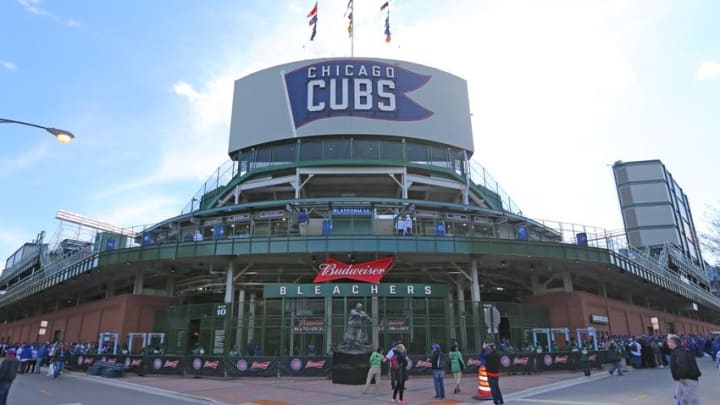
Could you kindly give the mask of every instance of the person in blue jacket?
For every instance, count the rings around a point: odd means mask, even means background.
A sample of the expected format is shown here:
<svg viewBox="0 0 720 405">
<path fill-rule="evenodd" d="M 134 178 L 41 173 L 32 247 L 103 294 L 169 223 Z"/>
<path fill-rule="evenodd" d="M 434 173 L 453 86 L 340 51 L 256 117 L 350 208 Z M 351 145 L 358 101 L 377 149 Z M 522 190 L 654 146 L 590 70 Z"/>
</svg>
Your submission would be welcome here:
<svg viewBox="0 0 720 405">
<path fill-rule="evenodd" d="M 39 345 L 37 352 L 35 368 L 35 374 L 40 374 L 41 372 L 41 367 L 44 361 L 44 359 L 47 354 L 47 349 L 46 345 L 42 344 L 43 345 Z"/>
</svg>

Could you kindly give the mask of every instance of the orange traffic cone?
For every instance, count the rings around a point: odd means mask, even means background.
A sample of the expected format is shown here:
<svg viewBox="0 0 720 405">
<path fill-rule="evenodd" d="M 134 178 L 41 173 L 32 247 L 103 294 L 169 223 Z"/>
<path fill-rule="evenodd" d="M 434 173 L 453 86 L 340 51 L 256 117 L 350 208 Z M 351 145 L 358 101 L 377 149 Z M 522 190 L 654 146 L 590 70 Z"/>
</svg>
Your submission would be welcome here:
<svg viewBox="0 0 720 405">
<path fill-rule="evenodd" d="M 492 398 L 492 397 L 486 370 L 484 365 L 480 365 L 478 369 L 478 391 L 476 396 L 473 396 L 473 399 L 478 400 L 488 400 Z"/>
</svg>

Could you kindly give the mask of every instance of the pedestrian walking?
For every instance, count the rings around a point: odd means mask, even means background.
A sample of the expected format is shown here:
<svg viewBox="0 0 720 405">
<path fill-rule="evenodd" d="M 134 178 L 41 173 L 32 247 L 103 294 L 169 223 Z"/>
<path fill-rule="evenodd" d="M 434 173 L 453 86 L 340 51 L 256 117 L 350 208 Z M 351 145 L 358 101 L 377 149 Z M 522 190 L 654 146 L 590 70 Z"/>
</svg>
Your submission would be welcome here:
<svg viewBox="0 0 720 405">
<path fill-rule="evenodd" d="M 435 396 L 434 399 L 441 399 L 445 398 L 444 381 L 444 372 L 445 362 L 441 350 L 441 346 L 437 343 L 433 343 L 431 347 L 432 349 L 431 368 L 435 392 Z"/>
<path fill-rule="evenodd" d="M 580 361 L 582 365 L 585 377 L 586 376 L 590 376 L 591 374 L 591 368 L 589 356 L 589 350 L 587 346 L 583 345 L 580 350 Z"/>
<path fill-rule="evenodd" d="M 371 353 L 369 360 L 370 368 L 367 375 L 366 382 L 364 389 L 362 390 L 362 394 L 367 394 L 370 385 L 373 379 L 375 380 L 375 393 L 378 394 L 380 382 L 381 372 L 381 364 L 387 360 L 382 356 L 382 348 L 377 348 L 375 352 Z"/>
<path fill-rule="evenodd" d="M 465 366 L 464 360 L 457 344 L 455 344 L 452 348 L 448 356 L 450 361 L 450 368 L 454 378 L 455 383 L 454 394 L 457 394 L 461 392 L 460 385 L 461 384 L 462 372 Z"/>
<path fill-rule="evenodd" d="M 16 357 L 16 353 L 14 349 L 8 349 L 6 352 L 6 356 L 0 365 L 0 405 L 6 405 L 9 391 L 13 382 L 16 377 L 20 363 Z"/>
<path fill-rule="evenodd" d="M 698 379 L 702 375 L 697 365 L 694 353 L 689 352 L 681 346 L 681 339 L 676 335 L 668 335 L 667 342 L 671 350 L 671 355 L 670 366 L 672 377 L 677 383 L 675 394 L 675 399 L 682 405 L 702 405 L 698 393 Z"/>
<path fill-rule="evenodd" d="M 392 402 L 404 404 L 408 402 L 404 400 L 405 383 L 407 379 L 407 367 L 408 363 L 407 359 L 405 346 L 402 344 L 398 344 L 393 351 L 394 351 L 394 358 L 397 364 L 397 368 L 391 370 L 394 375 L 395 385 L 393 392 Z"/>
<path fill-rule="evenodd" d="M 483 346 L 484 352 L 486 371 L 494 405 L 504 404 L 502 395 L 499 384 L 500 356 L 494 343 L 486 344 Z"/>
<path fill-rule="evenodd" d="M 395 374 L 392 370 L 397 369 L 397 363 L 394 357 L 395 352 L 394 350 L 399 343 L 402 343 L 399 341 L 393 341 L 384 359 L 388 362 L 388 367 L 389 371 L 388 374 L 390 375 L 391 391 L 395 390 Z"/>
<path fill-rule="evenodd" d="M 620 346 L 613 340 L 611 340 L 608 346 L 608 361 L 612 363 L 613 367 L 608 371 L 611 376 L 616 370 L 620 377 L 623 375 L 621 363 L 622 354 L 621 353 Z"/>
<path fill-rule="evenodd" d="M 65 351 L 64 347 L 62 343 L 58 343 L 52 360 L 53 368 L 53 378 L 57 378 L 63 370 L 65 361 Z"/>
</svg>

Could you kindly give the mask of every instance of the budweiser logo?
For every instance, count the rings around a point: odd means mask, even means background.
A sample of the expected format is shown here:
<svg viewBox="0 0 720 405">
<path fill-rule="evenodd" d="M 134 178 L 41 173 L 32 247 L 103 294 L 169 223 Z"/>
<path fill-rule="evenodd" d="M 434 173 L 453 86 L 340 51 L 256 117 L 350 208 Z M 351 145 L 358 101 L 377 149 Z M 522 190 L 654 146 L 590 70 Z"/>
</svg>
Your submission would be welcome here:
<svg viewBox="0 0 720 405">
<path fill-rule="evenodd" d="M 178 364 L 179 364 L 179 360 L 172 361 L 168 360 L 166 360 L 163 365 L 164 368 L 177 368 Z"/>
<path fill-rule="evenodd" d="M 320 326 L 321 328 L 324 324 L 324 319 L 299 319 L 298 322 L 298 326 L 305 327 L 315 327 Z"/>
<path fill-rule="evenodd" d="M 203 365 L 203 369 L 204 368 L 216 369 L 218 366 L 219 365 L 219 361 L 210 361 L 206 360 Z"/>
<path fill-rule="evenodd" d="M 84 364 L 92 364 L 94 361 L 94 359 L 92 358 L 85 358 L 84 360 Z"/>
<path fill-rule="evenodd" d="M 562 355 L 564 356 L 556 356 L 555 359 L 555 363 L 567 363 L 568 360 L 568 356 L 566 355 Z"/>
<path fill-rule="evenodd" d="M 267 369 L 271 364 L 271 362 L 269 361 L 261 362 L 257 361 L 253 361 L 252 365 L 251 366 L 251 370 L 258 369 Z"/>
<path fill-rule="evenodd" d="M 305 368 L 316 368 L 321 369 L 324 367 L 325 363 L 324 359 L 323 361 L 307 361 Z"/>
<path fill-rule="evenodd" d="M 527 365 L 528 363 L 528 357 L 516 357 L 513 362 L 513 365 Z"/>
<path fill-rule="evenodd" d="M 432 363 L 428 360 L 418 360 L 416 363 L 416 367 L 420 368 L 421 367 L 432 367 Z"/>
<path fill-rule="evenodd" d="M 330 258 L 319 266 L 319 271 L 314 281 L 315 283 L 326 282 L 341 279 L 348 279 L 377 284 L 384 275 L 389 267 L 392 263 L 392 257 L 355 264 L 349 264 Z"/>
<path fill-rule="evenodd" d="M 471 358 L 467 360 L 467 365 L 470 366 L 474 366 L 472 365 L 479 366 L 482 364 L 479 360 L 472 358 Z"/>
<path fill-rule="evenodd" d="M 142 363 L 142 359 L 135 359 L 130 362 L 131 366 L 140 366 Z"/>
<path fill-rule="evenodd" d="M 589 356 L 589 360 L 591 361 L 595 361 L 596 359 L 596 354 L 593 354 Z"/>
</svg>

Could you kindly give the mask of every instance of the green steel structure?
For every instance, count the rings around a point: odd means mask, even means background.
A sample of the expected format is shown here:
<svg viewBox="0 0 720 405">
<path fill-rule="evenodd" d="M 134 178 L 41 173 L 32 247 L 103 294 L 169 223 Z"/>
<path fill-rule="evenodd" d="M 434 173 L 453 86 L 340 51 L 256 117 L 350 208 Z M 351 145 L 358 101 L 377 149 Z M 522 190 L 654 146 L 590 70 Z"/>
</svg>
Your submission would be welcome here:
<svg viewBox="0 0 720 405">
<path fill-rule="evenodd" d="M 366 330 L 375 347 L 402 338 L 414 352 L 425 352 L 430 342 L 459 340 L 467 351 L 477 350 L 485 339 L 504 337 L 517 344 L 530 340 L 531 329 L 555 327 L 546 308 L 528 304 L 528 297 L 553 292 L 583 291 L 699 321 L 719 324 L 720 300 L 702 283 L 689 282 L 651 254 L 625 245 L 623 236 L 590 227 L 528 219 L 482 167 L 471 160 L 473 142 L 415 127 L 423 136 L 395 129 L 384 131 L 381 123 L 377 134 L 370 134 L 353 118 L 336 118 L 339 126 L 311 134 L 272 133 L 269 142 L 242 144 L 230 150 L 231 160 L 218 168 L 178 216 L 161 221 L 130 236 L 121 232 L 101 232 L 91 250 L 80 250 L 49 261 L 43 253 L 18 259 L 0 277 L 0 320 L 12 322 L 119 294 L 153 295 L 173 298 L 173 304 L 155 315 L 155 332 L 166 332 L 168 353 L 185 353 L 198 343 L 213 355 L 258 346 L 264 354 L 297 354 L 313 344 L 321 354 L 340 342 L 350 307 L 362 302 L 373 320 Z M 355 280 L 338 280 L 337 295 L 311 286 L 322 264 L 331 258 L 352 265 L 389 257 L 393 259 L 375 293 Z M 483 316 L 489 303 L 500 311 L 501 319 L 493 329 Z M 269 106 L 286 105 L 282 100 L 259 100 Z"/>
</svg>

